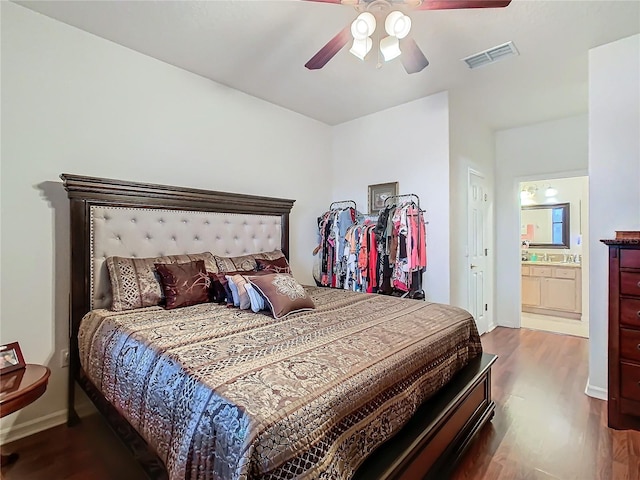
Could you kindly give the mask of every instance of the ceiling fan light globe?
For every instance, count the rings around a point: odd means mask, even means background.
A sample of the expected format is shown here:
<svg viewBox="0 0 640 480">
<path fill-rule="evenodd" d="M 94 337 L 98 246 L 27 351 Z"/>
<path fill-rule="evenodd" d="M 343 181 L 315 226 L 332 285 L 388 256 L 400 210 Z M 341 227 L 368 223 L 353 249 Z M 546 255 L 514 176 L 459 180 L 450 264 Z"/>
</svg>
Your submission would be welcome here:
<svg viewBox="0 0 640 480">
<path fill-rule="evenodd" d="M 399 47 L 399 41 L 397 37 L 391 35 L 384 38 L 380 41 L 380 51 L 383 56 L 385 61 L 389 61 L 394 59 L 401 55 L 401 51 Z"/>
<path fill-rule="evenodd" d="M 374 16 L 369 12 L 363 12 L 352 22 L 351 27 L 351 33 L 355 41 L 356 40 L 363 40 L 368 37 L 372 35 L 375 30 L 376 26 L 376 21 Z"/>
<path fill-rule="evenodd" d="M 361 60 L 364 60 L 366 56 L 372 48 L 372 40 L 368 37 L 364 37 L 366 38 L 361 40 L 359 39 L 354 39 L 353 44 L 349 52 Z"/>
<path fill-rule="evenodd" d="M 409 34 L 411 27 L 411 18 L 399 11 L 393 11 L 385 18 L 385 29 L 388 35 L 396 37 L 400 39 L 405 38 Z"/>
</svg>

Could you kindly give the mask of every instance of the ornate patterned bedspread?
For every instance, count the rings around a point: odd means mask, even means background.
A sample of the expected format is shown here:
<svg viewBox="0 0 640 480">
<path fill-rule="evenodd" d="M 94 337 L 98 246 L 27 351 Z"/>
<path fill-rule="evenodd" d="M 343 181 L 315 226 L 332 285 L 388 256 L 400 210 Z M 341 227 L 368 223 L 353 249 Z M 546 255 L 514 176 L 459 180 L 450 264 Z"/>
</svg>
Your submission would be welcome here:
<svg viewBox="0 0 640 480">
<path fill-rule="evenodd" d="M 164 461 L 171 479 L 262 479 L 307 478 L 348 479 L 369 453 L 401 428 L 421 404 L 482 350 L 474 321 L 468 312 L 451 306 L 305 286 L 316 304 L 316 311 L 300 313 L 278 321 L 269 316 L 207 304 L 172 310 L 151 307 L 128 312 L 92 311 L 84 317 L 79 335 L 81 364 L 88 377 L 150 443 Z"/>
</svg>

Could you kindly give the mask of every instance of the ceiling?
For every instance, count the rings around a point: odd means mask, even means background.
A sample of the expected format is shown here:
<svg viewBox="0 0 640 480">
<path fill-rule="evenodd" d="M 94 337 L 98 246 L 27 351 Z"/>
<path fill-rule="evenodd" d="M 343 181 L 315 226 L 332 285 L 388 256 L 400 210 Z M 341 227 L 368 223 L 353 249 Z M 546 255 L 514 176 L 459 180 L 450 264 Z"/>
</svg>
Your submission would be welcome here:
<svg viewBox="0 0 640 480">
<path fill-rule="evenodd" d="M 413 24 L 412 35 L 431 63 L 420 73 L 407 75 L 398 59 L 376 69 L 375 57 L 362 62 L 343 49 L 322 70 L 310 71 L 303 66 L 326 42 L 354 19 L 357 14 L 353 7 L 295 0 L 211 1 L 21 1 L 16 3 L 124 46 L 328 124 L 333 125 L 448 89 L 457 103 L 476 118 L 495 130 L 587 112 L 588 49 L 640 32 L 640 1 L 546 0 L 514 0 L 507 8 L 409 12 Z M 521 55 L 470 71 L 462 58 L 510 40 L 514 41 Z"/>
</svg>

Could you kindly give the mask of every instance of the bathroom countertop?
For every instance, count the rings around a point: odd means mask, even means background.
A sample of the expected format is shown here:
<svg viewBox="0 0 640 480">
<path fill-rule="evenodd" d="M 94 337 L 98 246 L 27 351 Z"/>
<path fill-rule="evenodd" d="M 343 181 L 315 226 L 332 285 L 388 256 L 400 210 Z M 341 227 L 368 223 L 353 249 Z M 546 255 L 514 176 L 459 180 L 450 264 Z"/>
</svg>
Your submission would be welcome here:
<svg viewBox="0 0 640 480">
<path fill-rule="evenodd" d="M 521 261 L 522 265 L 527 265 L 552 266 L 565 267 L 578 268 L 582 268 L 580 263 L 559 262 L 547 261 Z"/>
</svg>

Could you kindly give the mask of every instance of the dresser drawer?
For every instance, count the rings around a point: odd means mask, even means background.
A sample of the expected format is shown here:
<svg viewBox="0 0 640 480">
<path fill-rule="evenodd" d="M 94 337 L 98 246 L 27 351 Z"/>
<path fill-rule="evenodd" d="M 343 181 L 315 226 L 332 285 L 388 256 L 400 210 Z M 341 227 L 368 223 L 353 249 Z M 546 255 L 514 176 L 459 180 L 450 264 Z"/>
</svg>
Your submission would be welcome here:
<svg viewBox="0 0 640 480">
<path fill-rule="evenodd" d="M 554 272 L 553 275 L 555 278 L 574 279 L 576 278 L 576 268 L 554 268 Z"/>
<path fill-rule="evenodd" d="M 620 323 L 626 325 L 640 328 L 640 299 L 636 299 L 620 298 Z"/>
<path fill-rule="evenodd" d="M 640 250 L 620 249 L 620 268 L 640 268 Z"/>
<path fill-rule="evenodd" d="M 640 331 L 632 330 L 621 328 L 620 331 L 620 354 L 622 358 L 640 363 Z"/>
<path fill-rule="evenodd" d="M 640 296 L 640 273 L 630 272 L 620 272 L 620 292 L 625 295 L 631 295 Z"/>
<path fill-rule="evenodd" d="M 530 274 L 530 267 L 525 265 L 526 266 L 521 266 L 521 274 L 527 276 Z"/>
<path fill-rule="evenodd" d="M 551 277 L 552 275 L 552 271 L 551 267 L 533 266 L 531 266 L 530 273 L 530 275 L 535 276 Z"/>
<path fill-rule="evenodd" d="M 621 362 L 620 366 L 621 370 L 620 380 L 621 386 L 621 396 L 625 398 L 637 401 L 640 401 L 640 365 L 635 365 L 625 362 Z"/>
</svg>

